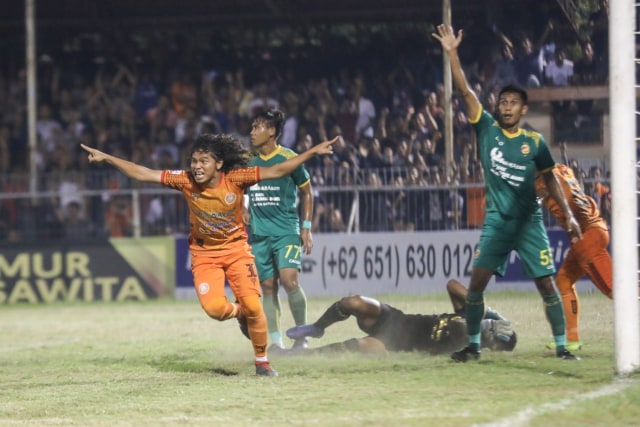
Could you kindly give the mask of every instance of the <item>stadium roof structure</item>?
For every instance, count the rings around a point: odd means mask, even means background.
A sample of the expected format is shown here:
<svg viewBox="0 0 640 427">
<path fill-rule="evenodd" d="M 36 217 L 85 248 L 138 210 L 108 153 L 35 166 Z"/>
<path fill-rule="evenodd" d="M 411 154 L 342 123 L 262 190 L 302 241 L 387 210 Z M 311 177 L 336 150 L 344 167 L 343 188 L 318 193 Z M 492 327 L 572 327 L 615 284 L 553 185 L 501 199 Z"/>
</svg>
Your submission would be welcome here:
<svg viewBox="0 0 640 427">
<path fill-rule="evenodd" d="M 250 0 L 107 0 L 97 1 L 75 0 L 35 0 L 37 20 L 43 25 L 62 25 L 81 26 L 107 22 L 122 24 L 133 24 L 137 26 L 147 23 L 155 25 L 162 24 L 184 23 L 237 24 L 242 22 L 267 23 L 315 22 L 340 21 L 395 20 L 415 20 L 441 14 L 442 0 Z M 24 1 L 12 1 L 0 8 L 0 25 L 18 25 L 24 17 Z M 467 7 L 484 2 L 470 1 Z M 454 0 L 453 3 L 463 3 L 463 0 Z"/>
<path fill-rule="evenodd" d="M 76 0 L 34 0 L 38 25 L 47 26 L 93 27 L 107 25 L 129 26 L 160 25 L 170 26 L 187 23 L 191 25 L 233 25 L 250 23 L 254 25 L 338 23 L 342 22 L 409 21 L 428 20 L 438 22 L 442 19 L 443 0 L 102 0 L 98 1 Z M 514 3 L 510 0 L 450 0 L 454 11 L 483 15 L 492 10 Z M 24 26 L 25 1 L 7 1 L 0 10 L 0 27 Z M 553 0 L 520 0 L 520 7 L 544 4 L 550 9 L 558 9 L 558 3 Z"/>
</svg>

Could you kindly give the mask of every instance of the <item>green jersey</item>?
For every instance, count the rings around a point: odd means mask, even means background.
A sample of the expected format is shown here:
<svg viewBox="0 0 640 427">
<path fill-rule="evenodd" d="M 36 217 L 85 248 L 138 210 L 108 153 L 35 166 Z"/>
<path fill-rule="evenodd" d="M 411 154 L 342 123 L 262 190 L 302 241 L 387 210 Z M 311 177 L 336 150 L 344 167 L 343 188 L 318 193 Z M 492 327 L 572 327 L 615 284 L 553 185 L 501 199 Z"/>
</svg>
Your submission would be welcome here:
<svg viewBox="0 0 640 427">
<path fill-rule="evenodd" d="M 555 163 L 548 147 L 542 135 L 536 132 L 520 129 L 512 135 L 503 130 L 491 114 L 483 109 L 476 122 L 471 121 L 477 135 L 479 155 L 484 169 L 486 193 L 486 212 L 498 212 L 506 218 L 526 218 L 533 214 L 541 215 L 541 208 L 537 202 L 535 190 L 535 170 L 544 171 L 553 167 Z"/>
<path fill-rule="evenodd" d="M 300 233 L 299 219 L 297 213 L 297 195 L 298 187 L 309 185 L 310 175 L 302 164 L 289 175 L 278 179 L 264 180 L 248 188 L 246 192 L 249 198 L 250 214 L 250 224 L 252 234 L 262 236 L 281 236 Z M 281 163 L 297 155 L 295 152 L 285 147 L 279 146 L 276 150 L 267 156 L 258 155 L 251 160 L 250 166 L 268 167 Z"/>
</svg>

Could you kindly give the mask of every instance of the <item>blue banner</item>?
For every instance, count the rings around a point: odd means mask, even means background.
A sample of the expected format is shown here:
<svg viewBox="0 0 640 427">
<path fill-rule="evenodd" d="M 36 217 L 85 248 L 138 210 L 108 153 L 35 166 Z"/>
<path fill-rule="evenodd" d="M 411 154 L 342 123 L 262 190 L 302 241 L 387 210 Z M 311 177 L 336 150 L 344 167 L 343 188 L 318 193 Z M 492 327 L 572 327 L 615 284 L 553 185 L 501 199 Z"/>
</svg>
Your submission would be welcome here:
<svg viewBox="0 0 640 427">
<path fill-rule="evenodd" d="M 176 288 L 186 288 L 193 289 L 193 277 L 191 269 L 191 259 L 188 246 L 188 237 L 177 237 L 175 240 L 176 266 L 176 279 L 175 277 Z"/>
</svg>

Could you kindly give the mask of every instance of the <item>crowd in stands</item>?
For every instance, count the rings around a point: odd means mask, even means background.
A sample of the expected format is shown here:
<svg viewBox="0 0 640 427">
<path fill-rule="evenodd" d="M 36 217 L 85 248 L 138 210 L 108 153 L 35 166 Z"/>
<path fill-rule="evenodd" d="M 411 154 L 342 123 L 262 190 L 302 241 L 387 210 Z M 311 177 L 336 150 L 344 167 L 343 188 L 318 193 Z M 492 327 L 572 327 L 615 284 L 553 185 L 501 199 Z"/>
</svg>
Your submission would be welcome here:
<svg viewBox="0 0 640 427">
<path fill-rule="evenodd" d="M 345 50 L 346 41 L 335 35 L 321 43 L 253 50 L 239 47 L 225 50 L 219 34 L 189 38 L 176 33 L 151 32 L 134 40 L 123 35 L 77 36 L 64 44 L 41 52 L 38 59 L 37 154 L 38 190 L 54 194 L 36 202 L 28 198 L 0 199 L 0 241 L 20 241 L 35 224 L 51 224 L 39 237 L 69 238 L 132 235 L 132 208 L 130 198 L 120 196 L 82 197 L 82 191 L 131 188 L 131 183 L 110 168 L 90 167 L 78 144 L 82 143 L 157 169 L 186 168 L 190 142 L 201 132 L 229 133 L 248 144 L 251 116 L 261 109 L 281 109 L 287 116 L 280 144 L 301 152 L 320 141 L 341 135 L 333 156 L 312 159 L 307 165 L 318 193 L 314 229 L 322 231 L 344 231 L 349 220 L 354 194 L 345 190 L 360 187 L 359 230 L 446 229 L 480 225 L 476 205 L 481 202 L 482 170 L 476 157 L 474 132 L 458 99 L 453 98 L 453 164 L 445 164 L 442 56 L 429 34 L 411 34 L 391 39 L 371 37 L 369 41 Z M 539 34 L 510 34 L 494 29 L 463 55 L 467 75 L 487 110 L 495 107 L 497 89 L 512 82 L 526 87 L 607 83 L 607 59 L 600 40 L 577 41 L 555 39 L 552 23 Z M 4 194 L 26 192 L 28 180 L 15 178 L 29 170 L 26 73 L 22 66 L 0 69 L 0 177 Z M 187 226 L 168 229 L 166 216 L 187 217 L 176 212 L 181 207 L 169 196 L 149 197 L 143 211 L 148 234 L 185 231 Z M 591 104 L 583 102 L 552 105 L 558 112 L 577 111 L 578 123 L 590 114 Z"/>
</svg>

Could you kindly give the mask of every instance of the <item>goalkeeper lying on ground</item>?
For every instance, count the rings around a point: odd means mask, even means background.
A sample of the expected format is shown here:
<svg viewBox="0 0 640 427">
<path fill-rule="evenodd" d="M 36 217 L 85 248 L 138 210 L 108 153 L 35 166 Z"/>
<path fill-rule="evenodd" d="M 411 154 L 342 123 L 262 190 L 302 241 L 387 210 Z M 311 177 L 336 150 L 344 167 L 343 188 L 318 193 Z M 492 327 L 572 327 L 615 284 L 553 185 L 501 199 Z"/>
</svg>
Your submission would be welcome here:
<svg viewBox="0 0 640 427">
<path fill-rule="evenodd" d="M 359 328 L 369 335 L 363 338 L 353 339 L 316 348 L 283 350 L 277 354 L 304 354 L 337 351 L 357 351 L 365 353 L 379 353 L 389 351 L 417 351 L 426 352 L 433 355 L 446 354 L 466 344 L 468 340 L 464 316 L 467 290 L 459 281 L 452 279 L 446 285 L 454 310 L 453 314 L 428 315 L 420 314 L 407 314 L 389 305 L 369 297 L 356 295 L 343 298 L 331 305 L 315 323 L 291 328 L 285 332 L 290 339 L 299 339 L 305 337 L 313 337 L 318 338 L 324 335 L 325 329 L 334 323 L 345 320 L 351 316 L 356 318 Z M 518 338 L 509 321 L 494 310 L 487 308 L 482 323 L 481 346 L 495 351 L 513 351 Z"/>
</svg>

